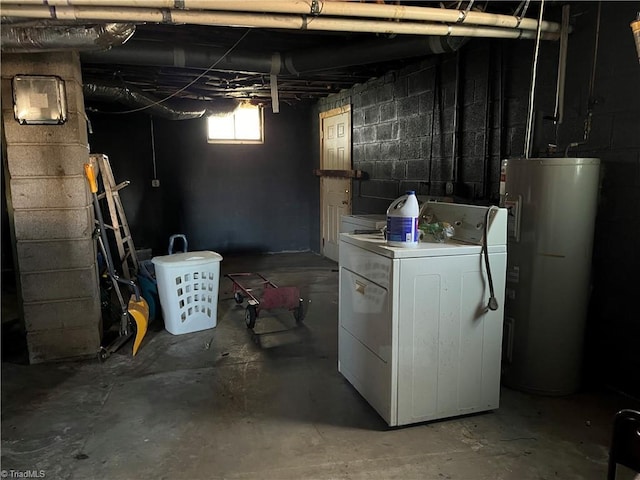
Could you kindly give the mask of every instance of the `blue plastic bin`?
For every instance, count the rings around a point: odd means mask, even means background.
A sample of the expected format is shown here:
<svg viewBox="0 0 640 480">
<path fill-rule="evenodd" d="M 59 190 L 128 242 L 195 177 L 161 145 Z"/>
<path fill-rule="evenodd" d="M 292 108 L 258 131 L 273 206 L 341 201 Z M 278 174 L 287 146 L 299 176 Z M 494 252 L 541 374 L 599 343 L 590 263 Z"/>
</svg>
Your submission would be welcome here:
<svg viewBox="0 0 640 480">
<path fill-rule="evenodd" d="M 146 260 L 139 263 L 138 282 L 141 289 L 141 294 L 148 304 L 149 308 L 149 320 L 154 321 L 159 301 L 159 297 L 155 272 L 155 267 L 151 260 Z"/>
</svg>

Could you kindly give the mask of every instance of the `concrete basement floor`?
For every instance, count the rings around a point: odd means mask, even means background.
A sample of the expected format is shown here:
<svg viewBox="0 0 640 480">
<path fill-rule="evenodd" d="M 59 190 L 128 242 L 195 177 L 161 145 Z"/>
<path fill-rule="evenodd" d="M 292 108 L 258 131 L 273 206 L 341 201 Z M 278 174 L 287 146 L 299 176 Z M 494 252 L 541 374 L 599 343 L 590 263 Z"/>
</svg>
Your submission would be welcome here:
<svg viewBox="0 0 640 480">
<path fill-rule="evenodd" d="M 308 303 L 305 322 L 298 328 L 290 312 L 260 316 L 253 336 L 244 323 L 244 308 L 233 301 L 230 280 L 221 278 L 217 328 L 174 337 L 158 326 L 148 334 L 137 357 L 131 358 L 131 342 L 101 365 L 97 360 L 30 366 L 4 361 L 2 367 L 2 470 L 43 470 L 47 479 L 168 479 L 257 478 L 280 479 L 318 478 L 481 479 L 605 479 L 612 416 L 619 408 L 638 408 L 638 404 L 609 392 L 587 392 L 561 398 L 538 397 L 503 389 L 500 409 L 493 412 L 400 428 L 390 429 L 337 371 L 337 265 L 311 253 L 226 257 L 221 272 L 259 271 L 279 285 L 298 285 Z M 621 467 L 619 478 L 633 478 L 633 473 Z"/>
</svg>

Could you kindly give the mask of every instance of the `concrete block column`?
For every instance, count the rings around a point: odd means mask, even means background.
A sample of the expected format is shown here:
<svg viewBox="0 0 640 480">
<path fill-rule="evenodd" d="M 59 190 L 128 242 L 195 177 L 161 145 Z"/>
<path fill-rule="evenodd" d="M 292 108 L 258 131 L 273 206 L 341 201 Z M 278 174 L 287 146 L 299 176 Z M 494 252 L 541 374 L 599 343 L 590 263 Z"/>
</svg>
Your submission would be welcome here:
<svg viewBox="0 0 640 480">
<path fill-rule="evenodd" d="M 30 362 L 36 363 L 95 354 L 99 348 L 101 332 L 101 317 L 95 243 L 92 238 L 93 216 L 91 199 L 82 167 L 89 159 L 88 141 L 82 89 L 80 62 L 77 52 L 48 53 L 3 55 L 1 83 L 2 97 L 2 124 L 6 142 L 5 169 L 7 204 L 11 221 L 19 279 L 19 290 L 26 330 Z M 12 79 L 17 74 L 30 75 L 56 75 L 64 80 L 68 107 L 68 119 L 63 125 L 21 125 L 13 118 Z"/>
</svg>

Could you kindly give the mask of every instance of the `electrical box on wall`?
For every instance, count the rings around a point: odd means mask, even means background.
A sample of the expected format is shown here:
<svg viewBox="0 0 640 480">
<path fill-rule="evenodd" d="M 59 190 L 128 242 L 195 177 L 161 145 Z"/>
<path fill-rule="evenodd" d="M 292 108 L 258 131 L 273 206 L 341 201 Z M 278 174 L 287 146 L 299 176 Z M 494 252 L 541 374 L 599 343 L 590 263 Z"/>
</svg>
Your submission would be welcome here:
<svg viewBox="0 0 640 480">
<path fill-rule="evenodd" d="M 12 84 L 13 90 L 14 112 L 15 119 L 22 125 L 50 125 L 63 124 L 67 119 L 67 107 L 65 87 L 64 81 L 60 77 L 54 76 L 24 75 L 18 75 L 13 78 Z"/>
</svg>

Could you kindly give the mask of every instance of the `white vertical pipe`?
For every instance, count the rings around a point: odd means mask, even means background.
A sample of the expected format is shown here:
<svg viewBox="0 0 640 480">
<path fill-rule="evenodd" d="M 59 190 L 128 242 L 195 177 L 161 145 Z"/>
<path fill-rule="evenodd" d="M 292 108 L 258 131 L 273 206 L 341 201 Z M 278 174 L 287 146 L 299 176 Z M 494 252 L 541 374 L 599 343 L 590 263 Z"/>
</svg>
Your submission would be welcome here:
<svg viewBox="0 0 640 480">
<path fill-rule="evenodd" d="M 153 116 L 150 116 L 150 128 L 151 140 L 152 154 L 153 176 L 153 180 L 157 180 L 156 152 L 155 146 L 154 125 L 153 120 Z"/>
<path fill-rule="evenodd" d="M 454 104 L 452 124 L 452 154 L 451 177 L 451 181 L 454 185 L 457 181 L 458 163 L 458 131 L 459 101 L 460 79 L 460 50 L 457 50 L 456 53 L 454 99 Z"/>
<path fill-rule="evenodd" d="M 537 34 L 536 33 L 536 38 L 533 62 L 531 84 L 531 88 L 529 101 L 527 122 L 525 140 L 525 158 L 530 158 L 532 134 L 533 114 L 534 108 L 535 90 L 537 74 L 537 68 L 539 53 L 539 49 L 541 34 L 541 25 L 543 14 L 545 0 L 541 0 Z"/>
<path fill-rule="evenodd" d="M 562 27 L 560 35 L 558 73 L 556 95 L 556 101 L 554 113 L 554 118 L 557 125 L 562 124 L 563 120 L 564 106 L 564 96 L 566 72 L 566 67 L 568 40 L 569 27 L 570 5 L 563 5 L 562 16 Z"/>
<path fill-rule="evenodd" d="M 270 74 L 270 87 L 271 99 L 272 109 L 273 113 L 279 113 L 279 98 L 278 93 L 277 74 Z"/>
</svg>

